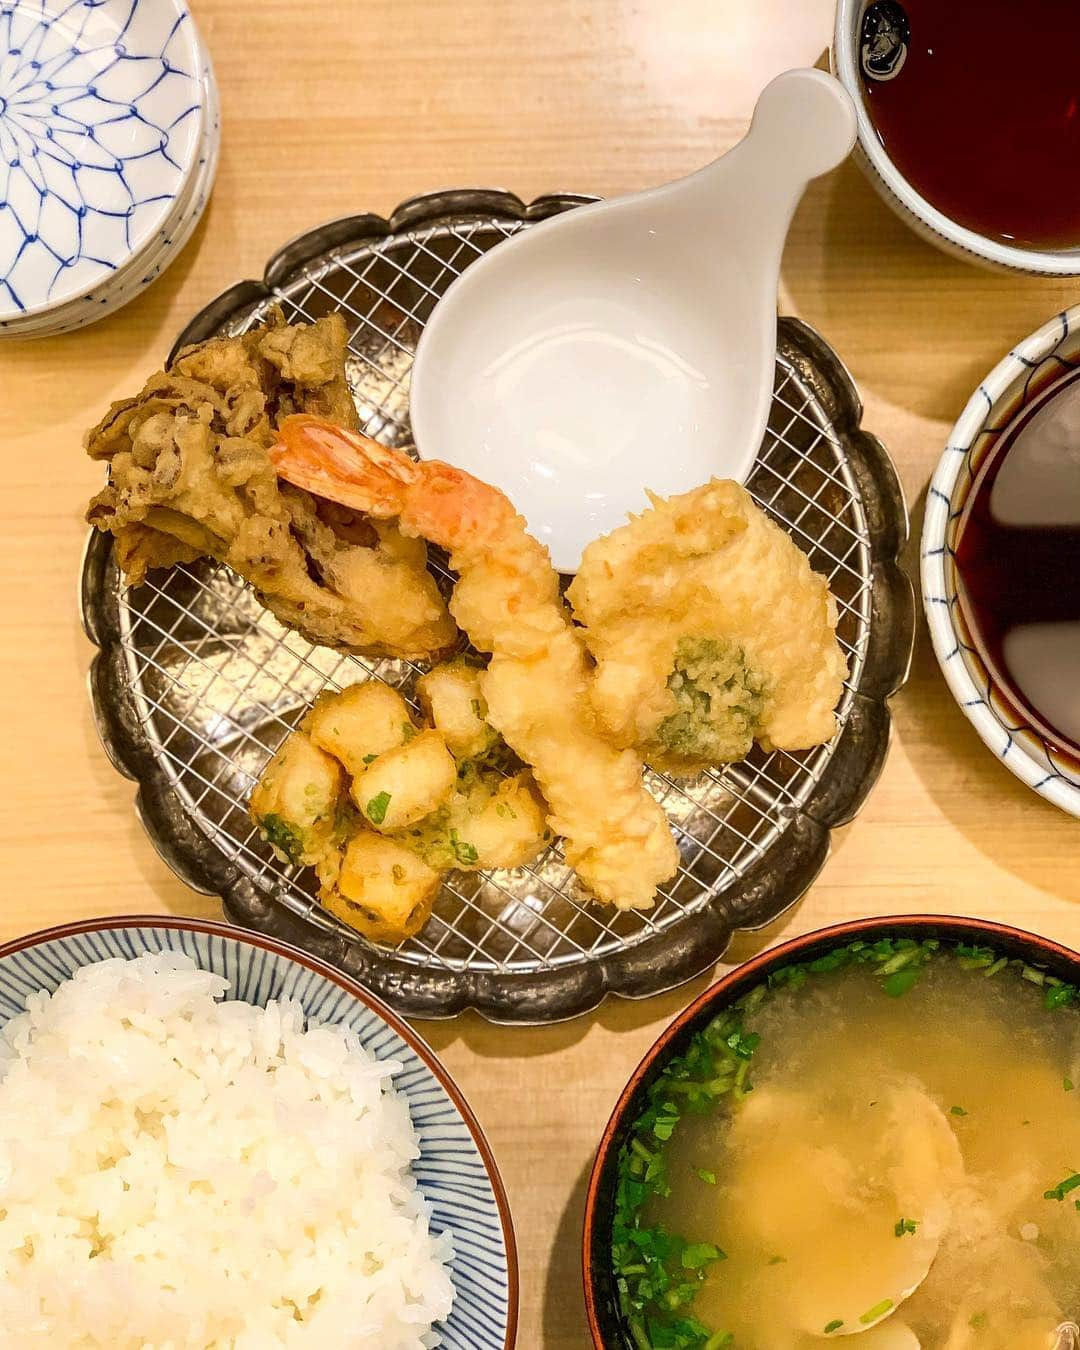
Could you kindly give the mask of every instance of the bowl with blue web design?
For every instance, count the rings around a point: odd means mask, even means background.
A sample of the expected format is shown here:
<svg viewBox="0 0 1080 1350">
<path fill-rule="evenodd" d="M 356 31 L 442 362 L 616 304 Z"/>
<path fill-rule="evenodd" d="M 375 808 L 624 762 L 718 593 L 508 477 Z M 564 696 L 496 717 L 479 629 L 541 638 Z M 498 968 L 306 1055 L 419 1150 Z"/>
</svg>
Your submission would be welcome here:
<svg viewBox="0 0 1080 1350">
<path fill-rule="evenodd" d="M 448 1266 L 455 1296 L 449 1316 L 433 1328 L 442 1350 L 513 1350 L 516 1333 L 518 1284 L 516 1250 L 508 1202 L 491 1149 L 462 1094 L 428 1046 L 404 1022 L 353 980 L 305 953 L 270 938 L 215 923 L 177 917 L 124 917 L 85 921 L 41 932 L 0 946 L 0 1025 L 25 1010 L 27 999 L 43 991 L 51 993 L 83 967 L 112 958 L 129 959 L 156 953 L 176 953 L 190 958 L 199 969 L 224 977 L 230 985 L 224 997 L 264 1008 L 271 1000 L 297 1000 L 310 1025 L 345 1027 L 372 1057 L 399 1065 L 392 1078 L 393 1089 L 407 1103 L 419 1151 L 410 1171 L 425 1202 L 432 1234 L 451 1234 L 453 1254 Z"/>
<path fill-rule="evenodd" d="M 25 337 L 64 331 L 105 315 L 132 298 L 178 255 L 204 208 L 215 171 L 219 133 L 216 95 L 209 58 L 183 0 L 11 0 L 0 6 L 0 336 Z"/>
</svg>

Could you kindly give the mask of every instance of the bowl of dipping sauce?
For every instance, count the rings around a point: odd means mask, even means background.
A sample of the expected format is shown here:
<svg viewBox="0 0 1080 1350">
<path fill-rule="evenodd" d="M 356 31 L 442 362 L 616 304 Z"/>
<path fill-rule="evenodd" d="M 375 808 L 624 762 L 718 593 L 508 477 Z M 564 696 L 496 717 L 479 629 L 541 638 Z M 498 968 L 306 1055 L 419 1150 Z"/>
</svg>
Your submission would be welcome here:
<svg viewBox="0 0 1080 1350">
<path fill-rule="evenodd" d="M 987 746 L 1024 782 L 1060 808 L 1080 817 L 1080 306 L 1062 312 L 1012 349 L 978 386 L 954 427 L 929 487 L 921 546 L 921 573 L 924 604 L 934 649 L 953 694 Z"/>
<path fill-rule="evenodd" d="M 667 1027 L 631 1077 L 604 1132 L 587 1189 L 583 1258 L 587 1311 L 595 1350 L 779 1350 L 813 1350 L 831 1340 L 862 1350 L 1074 1350 L 1080 1299 L 1076 1151 L 1079 1147 L 1080 955 L 1050 941 L 1009 927 L 956 917 L 900 916 L 849 923 L 806 935 L 756 957 L 723 977 Z"/>
<path fill-rule="evenodd" d="M 834 70 L 855 103 L 858 120 L 857 158 L 880 195 L 924 238 L 968 260 L 1040 274 L 1080 274 L 1080 196 L 1074 190 L 1075 167 L 1080 161 L 1080 91 L 1075 54 L 1080 48 L 1080 7 L 1055 0 L 942 0 L 839 0 L 832 55 Z"/>
</svg>

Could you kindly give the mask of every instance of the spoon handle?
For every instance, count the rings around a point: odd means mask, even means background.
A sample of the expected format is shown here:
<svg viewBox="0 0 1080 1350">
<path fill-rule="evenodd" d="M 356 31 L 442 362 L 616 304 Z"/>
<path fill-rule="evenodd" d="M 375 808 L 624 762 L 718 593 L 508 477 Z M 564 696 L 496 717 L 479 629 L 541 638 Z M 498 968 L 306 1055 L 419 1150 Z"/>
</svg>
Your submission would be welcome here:
<svg viewBox="0 0 1080 1350">
<path fill-rule="evenodd" d="M 816 69 L 794 69 L 777 76 L 760 94 L 747 135 L 731 151 L 682 182 L 693 194 L 695 211 L 723 218 L 726 233 L 737 239 L 747 237 L 747 250 L 766 263 L 775 251 L 777 264 L 791 216 L 808 182 L 836 166 L 849 154 L 856 137 L 855 109 L 847 92 L 835 78 Z"/>
<path fill-rule="evenodd" d="M 759 96 L 744 146 L 758 158 L 764 170 L 798 188 L 836 166 L 850 153 L 856 138 L 856 116 L 852 100 L 838 80 L 823 71 L 812 69 L 795 69 L 783 73 L 768 84 Z"/>
</svg>

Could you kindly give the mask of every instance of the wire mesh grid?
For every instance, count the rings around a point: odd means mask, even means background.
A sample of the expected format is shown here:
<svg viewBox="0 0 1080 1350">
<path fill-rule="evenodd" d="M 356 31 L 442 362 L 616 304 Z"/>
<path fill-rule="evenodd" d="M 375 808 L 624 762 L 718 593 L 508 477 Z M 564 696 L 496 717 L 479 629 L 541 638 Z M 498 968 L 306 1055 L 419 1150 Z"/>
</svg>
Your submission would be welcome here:
<svg viewBox="0 0 1080 1350">
<path fill-rule="evenodd" d="M 319 692 L 375 677 L 399 689 L 414 706 L 413 687 L 421 668 L 405 661 L 369 661 L 314 646 L 278 623 L 227 568 L 207 562 L 152 575 L 145 586 L 119 594 L 121 645 L 143 735 L 185 809 L 210 840 L 263 892 L 310 922 L 360 943 L 365 942 L 319 906 L 312 872 L 282 864 L 257 834 L 244 805 L 262 767 Z M 592 961 L 641 942 L 732 891 L 770 849 L 815 789 L 835 749 L 835 742 L 801 754 L 755 750 L 746 761 L 682 782 L 647 769 L 647 786 L 663 804 L 679 845 L 681 866 L 650 912 L 621 912 L 590 902 L 554 843 L 534 865 L 514 872 L 450 873 L 426 929 L 394 950 L 397 961 L 453 972 L 536 972 Z M 364 429 L 380 440 L 409 449 L 408 378 L 417 338 L 433 306 L 459 271 L 495 244 L 527 226 L 522 220 L 486 215 L 419 228 L 325 255 L 229 326 L 236 333 L 261 320 L 270 304 L 281 304 L 288 320 L 311 321 L 336 309 L 350 328 L 348 374 Z M 829 581 L 839 609 L 838 635 L 850 667 L 838 719 L 845 724 L 866 656 L 871 616 L 870 536 L 863 503 L 848 461 L 811 387 L 781 351 L 767 434 L 748 486 L 757 503 L 787 529 Z M 437 558 L 432 565 L 446 586 L 453 580 Z"/>
</svg>

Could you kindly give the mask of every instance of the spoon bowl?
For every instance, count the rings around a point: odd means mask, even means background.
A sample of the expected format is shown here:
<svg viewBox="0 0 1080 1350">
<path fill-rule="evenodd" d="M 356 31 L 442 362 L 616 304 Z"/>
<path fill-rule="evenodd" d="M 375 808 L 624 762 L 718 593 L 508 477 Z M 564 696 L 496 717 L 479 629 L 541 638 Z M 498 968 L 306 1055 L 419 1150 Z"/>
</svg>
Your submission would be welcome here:
<svg viewBox="0 0 1080 1350">
<path fill-rule="evenodd" d="M 686 178 L 640 193 L 586 206 L 530 228 L 471 265 L 437 305 L 418 345 L 411 381 L 411 420 L 420 456 L 447 460 L 504 489 L 563 572 L 574 571 L 587 544 L 647 505 L 647 490 L 665 496 L 690 489 L 716 476 L 745 480 L 765 430 L 775 363 L 777 282 L 783 244 L 792 213 L 808 181 L 833 167 L 849 152 L 855 137 L 855 111 L 838 81 L 814 69 L 783 73 L 762 92 L 747 137 L 722 158 Z"/>
</svg>

